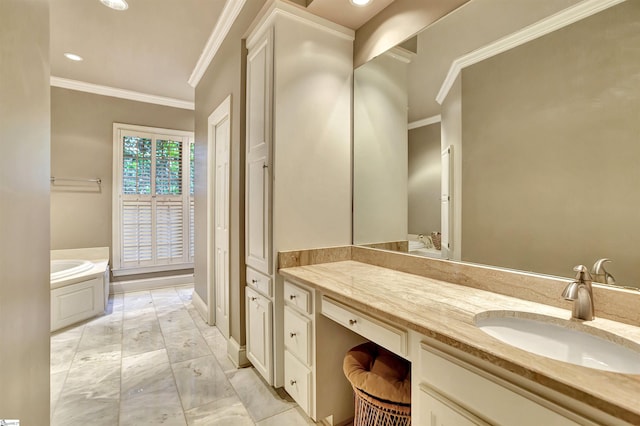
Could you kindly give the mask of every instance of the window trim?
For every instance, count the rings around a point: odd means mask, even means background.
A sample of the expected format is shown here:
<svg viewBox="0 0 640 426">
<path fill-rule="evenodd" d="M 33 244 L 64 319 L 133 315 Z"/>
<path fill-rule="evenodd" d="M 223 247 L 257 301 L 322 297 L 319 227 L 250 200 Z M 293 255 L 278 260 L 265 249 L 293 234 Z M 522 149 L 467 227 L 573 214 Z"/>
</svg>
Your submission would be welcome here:
<svg viewBox="0 0 640 426">
<path fill-rule="evenodd" d="M 113 129 L 112 190 L 112 270 L 114 276 L 188 269 L 193 268 L 194 262 L 185 262 L 169 264 L 158 264 L 132 267 L 122 265 L 121 241 L 121 226 L 122 216 L 120 196 L 123 190 L 123 170 L 122 165 L 123 157 L 121 137 L 122 133 L 133 132 L 149 134 L 153 137 L 159 137 L 166 136 L 182 138 L 184 146 L 188 146 L 194 142 L 194 132 L 113 122 Z M 182 160 L 183 174 L 182 195 L 187 201 L 183 207 L 183 211 L 186 215 L 185 230 L 188 237 L 184 242 L 183 250 L 187 253 L 187 260 L 190 244 L 190 224 L 189 205 L 190 193 L 189 189 L 190 179 L 184 174 L 185 166 L 189 167 L 189 155 L 183 155 Z"/>
</svg>

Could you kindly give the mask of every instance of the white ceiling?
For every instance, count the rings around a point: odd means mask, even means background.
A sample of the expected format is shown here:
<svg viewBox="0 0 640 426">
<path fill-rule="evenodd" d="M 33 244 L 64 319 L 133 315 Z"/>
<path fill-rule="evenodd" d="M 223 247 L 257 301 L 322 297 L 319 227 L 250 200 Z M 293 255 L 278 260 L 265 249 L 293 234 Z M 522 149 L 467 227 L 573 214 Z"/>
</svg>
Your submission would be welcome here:
<svg viewBox="0 0 640 426">
<path fill-rule="evenodd" d="M 225 0 L 128 0 L 129 9 L 122 12 L 111 10 L 96 0 L 52 0 L 50 4 L 50 21 L 51 75 L 58 77 L 187 101 L 194 101 L 194 90 L 187 82 L 225 4 Z M 66 52 L 72 52 L 85 58 L 83 62 L 73 62 L 62 56 Z"/>
<path fill-rule="evenodd" d="M 395 0 L 371 0 L 371 3 L 365 7 L 354 6 L 349 0 L 314 0 L 306 7 L 310 12 L 323 17 L 331 21 L 355 30 L 357 29 Z"/>
<path fill-rule="evenodd" d="M 123 12 L 115 11 L 101 4 L 99 0 L 52 0 L 50 4 L 51 48 L 51 76 L 190 102 L 194 102 L 194 89 L 187 83 L 224 7 L 226 0 L 128 0 L 129 8 Z M 394 0 L 374 0 L 371 6 L 361 8 L 351 5 L 349 0 L 315 0 L 310 4 L 309 11 L 354 29 L 359 27 Z M 62 56 L 67 52 L 78 54 L 85 59 L 80 62 L 74 62 Z"/>
</svg>

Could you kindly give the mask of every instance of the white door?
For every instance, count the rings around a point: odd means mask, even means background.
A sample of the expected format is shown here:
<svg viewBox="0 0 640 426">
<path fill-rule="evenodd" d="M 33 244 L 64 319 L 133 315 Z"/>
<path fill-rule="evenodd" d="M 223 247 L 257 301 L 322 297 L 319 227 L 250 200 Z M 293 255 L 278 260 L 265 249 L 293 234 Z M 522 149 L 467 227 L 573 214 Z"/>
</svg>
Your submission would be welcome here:
<svg viewBox="0 0 640 426">
<path fill-rule="evenodd" d="M 229 339 L 229 290 L 230 286 L 229 273 L 229 250 L 230 172 L 229 168 L 230 158 L 230 106 L 231 100 L 229 95 L 209 117 L 209 166 L 214 169 L 213 182 L 209 179 L 209 222 L 213 222 L 209 229 L 209 275 L 209 298 L 208 305 L 209 309 L 210 323 L 216 325 L 225 337 Z"/>
<path fill-rule="evenodd" d="M 442 152 L 441 190 L 441 257 L 445 259 L 450 259 L 452 252 L 452 195 L 451 191 L 452 187 L 452 172 L 453 144 Z"/>
</svg>

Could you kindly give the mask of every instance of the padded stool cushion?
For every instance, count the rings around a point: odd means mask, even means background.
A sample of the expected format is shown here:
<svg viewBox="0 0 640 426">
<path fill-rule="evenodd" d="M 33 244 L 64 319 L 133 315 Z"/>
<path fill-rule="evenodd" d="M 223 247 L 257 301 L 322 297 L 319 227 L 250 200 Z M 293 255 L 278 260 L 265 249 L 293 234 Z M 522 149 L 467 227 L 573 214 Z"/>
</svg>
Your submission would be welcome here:
<svg viewBox="0 0 640 426">
<path fill-rule="evenodd" d="M 352 348 L 346 355 L 343 362 L 343 372 L 353 386 L 378 399 L 394 403 L 411 404 L 410 363 L 385 349 L 370 342 Z"/>
</svg>

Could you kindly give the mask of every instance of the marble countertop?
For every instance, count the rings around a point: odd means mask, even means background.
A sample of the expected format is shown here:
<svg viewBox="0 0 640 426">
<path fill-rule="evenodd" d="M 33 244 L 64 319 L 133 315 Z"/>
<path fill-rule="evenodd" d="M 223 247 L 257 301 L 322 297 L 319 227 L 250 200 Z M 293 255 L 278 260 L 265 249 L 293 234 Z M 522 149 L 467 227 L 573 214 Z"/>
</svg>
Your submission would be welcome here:
<svg viewBox="0 0 640 426">
<path fill-rule="evenodd" d="M 353 307 L 447 344 L 537 383 L 633 424 L 640 424 L 640 375 L 621 374 L 583 367 L 540 356 L 514 347 L 489 336 L 474 325 L 474 316 L 489 311 L 518 311 L 565 320 L 571 318 L 571 311 L 534 302 L 376 266 L 351 260 L 283 268 L 278 273 L 315 288 L 324 294 Z M 607 332 L 617 334 L 635 344 L 640 344 L 640 327 L 600 318 L 581 324 L 596 333 Z M 597 317 L 597 299 L 595 305 Z"/>
</svg>

